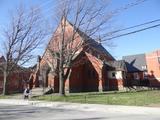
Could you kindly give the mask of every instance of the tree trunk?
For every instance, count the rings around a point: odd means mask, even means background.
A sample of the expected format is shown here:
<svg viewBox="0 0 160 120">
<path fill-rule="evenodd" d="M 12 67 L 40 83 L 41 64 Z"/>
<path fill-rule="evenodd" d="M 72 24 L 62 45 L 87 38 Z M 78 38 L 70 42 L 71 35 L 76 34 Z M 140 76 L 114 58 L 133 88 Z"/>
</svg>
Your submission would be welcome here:
<svg viewBox="0 0 160 120">
<path fill-rule="evenodd" d="M 65 84 L 64 79 L 65 81 L 64 74 L 63 63 L 64 63 L 62 54 L 63 50 L 60 55 L 60 59 L 59 63 L 60 61 L 59 66 L 59 95 L 61 96 L 65 96 Z M 62 48 L 61 47 L 61 49 L 62 49 Z"/>
<path fill-rule="evenodd" d="M 61 70 L 59 73 L 59 95 L 61 96 L 65 96 L 65 82 L 64 78 L 63 73 Z"/>
<path fill-rule="evenodd" d="M 6 95 L 8 93 L 7 88 L 7 72 L 5 70 L 3 73 L 4 78 L 3 85 L 3 93 L 1 94 Z"/>
</svg>

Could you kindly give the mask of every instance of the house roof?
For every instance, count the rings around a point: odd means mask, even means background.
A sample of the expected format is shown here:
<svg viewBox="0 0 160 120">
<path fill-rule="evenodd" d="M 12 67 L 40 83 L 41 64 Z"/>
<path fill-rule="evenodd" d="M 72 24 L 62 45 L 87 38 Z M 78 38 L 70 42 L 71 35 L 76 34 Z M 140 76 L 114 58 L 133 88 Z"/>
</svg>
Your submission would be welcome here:
<svg viewBox="0 0 160 120">
<path fill-rule="evenodd" d="M 75 27 L 77 26 L 75 26 L 70 22 L 68 21 L 71 26 L 75 28 L 73 29 L 77 29 L 78 34 L 84 39 L 82 40 L 87 40 L 85 41 L 88 46 L 97 50 L 102 53 L 107 55 L 114 60 L 116 59 L 104 48 L 102 44 L 99 43 L 85 33 L 78 28 Z"/>
<path fill-rule="evenodd" d="M 116 59 L 104 48 L 104 47 L 93 39 L 90 39 L 86 42 L 88 42 L 90 47 L 93 48 L 94 48 L 100 52 L 107 55 L 108 56 L 114 60 Z"/>
<path fill-rule="evenodd" d="M 104 62 L 107 67 L 107 70 L 113 70 L 126 71 L 126 65 L 124 60 L 119 60 L 117 61 L 112 61 Z"/>
<path fill-rule="evenodd" d="M 93 49 L 99 51 L 99 52 L 104 54 L 111 58 L 111 59 L 115 60 L 115 59 L 103 46 L 90 37 L 85 33 L 75 26 L 69 21 L 67 19 L 67 23 L 72 27 L 77 30 L 77 32 L 80 36 L 80 37 L 84 38 L 81 40 L 87 40 L 83 42 L 86 42 L 87 46 L 88 46 Z M 54 40 L 53 36 L 49 42 L 49 44 L 53 43 L 50 41 Z M 64 21 L 62 20 L 66 18 L 64 18 L 60 20 Z M 48 46 L 49 48 L 49 45 Z"/>
<path fill-rule="evenodd" d="M 137 55 L 123 56 L 122 58 L 126 63 L 126 65 L 128 72 L 133 72 L 144 71 L 145 69 L 143 68 L 147 65 L 146 64 L 145 54 L 137 54 Z"/>
<path fill-rule="evenodd" d="M 79 29 L 70 22 L 68 20 L 66 21 L 69 26 L 66 27 L 70 28 L 77 29 L 78 36 L 79 35 L 82 39 L 80 40 L 84 40 L 84 43 L 87 42 L 87 46 L 89 46 L 89 48 L 93 49 L 102 55 L 103 55 L 107 58 L 108 56 L 109 60 L 115 60 L 115 59 L 103 46 L 90 37 L 85 33 Z M 43 58 L 47 53 L 47 49 L 53 45 L 54 47 L 54 39 L 55 41 L 54 36 L 55 38 L 54 34 L 56 34 L 57 31 L 60 25 L 61 24 L 59 24 L 55 31 L 53 34 L 53 35 L 47 46 L 47 47 L 42 57 L 43 60 Z M 73 57 L 72 60 L 75 60 L 79 55 L 82 51 L 78 51 Z M 94 56 L 98 59 L 99 59 L 98 56 Z"/>
</svg>

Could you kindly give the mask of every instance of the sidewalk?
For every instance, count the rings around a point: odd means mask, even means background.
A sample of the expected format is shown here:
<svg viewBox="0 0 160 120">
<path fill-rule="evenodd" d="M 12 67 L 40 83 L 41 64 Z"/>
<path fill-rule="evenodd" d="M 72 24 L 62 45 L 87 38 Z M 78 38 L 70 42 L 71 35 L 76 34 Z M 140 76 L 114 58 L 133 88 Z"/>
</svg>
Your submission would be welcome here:
<svg viewBox="0 0 160 120">
<path fill-rule="evenodd" d="M 32 101 L 20 99 L 0 99 L 0 104 L 17 105 L 29 105 L 37 107 L 49 107 L 57 109 L 69 109 L 73 110 L 90 111 L 97 111 L 106 112 L 110 112 L 114 113 L 115 112 L 119 112 L 129 114 L 154 114 L 159 115 L 160 113 L 160 108 L 152 107 L 145 107 L 129 106 L 113 105 L 107 105 L 91 104 L 83 104 L 75 103 L 59 102 L 54 102 L 38 101 Z"/>
</svg>

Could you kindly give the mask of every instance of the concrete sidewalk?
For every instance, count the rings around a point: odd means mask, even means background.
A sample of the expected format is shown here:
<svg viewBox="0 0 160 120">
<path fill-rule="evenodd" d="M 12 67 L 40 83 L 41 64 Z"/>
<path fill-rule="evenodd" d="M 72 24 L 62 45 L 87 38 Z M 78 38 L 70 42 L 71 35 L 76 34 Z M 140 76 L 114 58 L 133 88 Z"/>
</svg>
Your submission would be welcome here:
<svg viewBox="0 0 160 120">
<path fill-rule="evenodd" d="M 39 107 L 49 107 L 59 109 L 65 109 L 74 110 L 89 111 L 93 111 L 106 112 L 110 112 L 115 113 L 119 112 L 127 114 L 145 114 L 160 115 L 160 108 L 152 107 L 145 107 L 129 106 L 113 105 L 107 105 L 91 104 L 82 104 L 76 103 L 60 102 L 54 102 L 38 101 L 32 101 L 20 99 L 0 99 L 0 104 L 15 105 L 27 105 Z"/>
</svg>

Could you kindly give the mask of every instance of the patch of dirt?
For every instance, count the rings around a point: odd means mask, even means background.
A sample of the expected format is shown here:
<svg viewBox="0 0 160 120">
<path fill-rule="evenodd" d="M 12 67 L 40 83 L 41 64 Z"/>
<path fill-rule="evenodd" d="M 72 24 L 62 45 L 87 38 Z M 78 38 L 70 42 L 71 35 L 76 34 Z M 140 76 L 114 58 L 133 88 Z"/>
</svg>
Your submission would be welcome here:
<svg viewBox="0 0 160 120">
<path fill-rule="evenodd" d="M 146 107 L 160 107 L 160 104 L 149 104 L 151 105 L 146 105 Z"/>
</svg>

